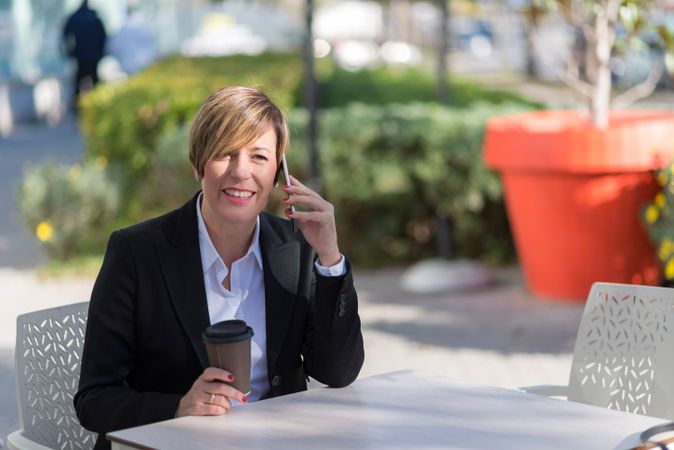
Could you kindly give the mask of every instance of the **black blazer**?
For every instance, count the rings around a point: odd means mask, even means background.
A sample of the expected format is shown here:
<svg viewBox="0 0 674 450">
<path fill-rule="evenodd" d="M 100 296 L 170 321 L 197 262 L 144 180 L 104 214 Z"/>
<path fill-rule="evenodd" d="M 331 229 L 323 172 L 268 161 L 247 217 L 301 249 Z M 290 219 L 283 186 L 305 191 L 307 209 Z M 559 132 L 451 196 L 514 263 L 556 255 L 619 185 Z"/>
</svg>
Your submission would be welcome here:
<svg viewBox="0 0 674 450">
<path fill-rule="evenodd" d="M 200 334 L 210 323 L 206 299 L 199 244 L 195 197 L 180 208 L 167 214 L 113 233 L 110 237 L 103 264 L 94 286 L 89 307 L 79 386 L 73 402 L 82 426 L 99 434 L 95 448 L 110 448 L 104 433 L 116 430 L 174 418 L 180 399 L 208 365 Z M 324 277 L 317 274 L 313 265 L 316 254 L 299 233 L 293 232 L 289 221 L 264 213 L 260 217 L 260 241 L 264 274 L 266 317 L 267 361 L 271 397 L 306 390 L 306 375 L 330 386 L 342 388 L 355 380 L 365 359 L 357 306 L 357 298 L 350 269 L 341 277 Z"/>
</svg>

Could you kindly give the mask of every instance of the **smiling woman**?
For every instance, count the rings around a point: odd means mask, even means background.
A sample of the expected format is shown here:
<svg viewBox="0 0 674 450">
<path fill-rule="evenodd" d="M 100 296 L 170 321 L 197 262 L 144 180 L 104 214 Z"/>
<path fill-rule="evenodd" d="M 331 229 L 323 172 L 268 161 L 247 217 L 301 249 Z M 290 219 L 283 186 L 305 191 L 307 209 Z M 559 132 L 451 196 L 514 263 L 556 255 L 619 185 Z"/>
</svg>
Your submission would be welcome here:
<svg viewBox="0 0 674 450">
<path fill-rule="evenodd" d="M 284 115 L 262 92 L 246 87 L 227 87 L 212 93 L 199 109 L 190 131 L 189 158 L 202 190 L 182 207 L 165 215 L 113 233 L 91 297 L 79 389 L 73 402 L 83 427 L 99 433 L 96 448 L 109 448 L 103 434 L 115 430 L 187 415 L 217 415 L 226 413 L 234 405 L 305 390 L 308 375 L 334 388 L 348 385 L 358 376 L 364 356 L 356 294 L 348 261 L 339 252 L 333 206 L 291 176 L 292 186 L 285 186 L 287 215 L 295 220 L 300 233 L 295 233 L 289 221 L 263 212 L 278 178 L 283 157 L 288 145 L 288 129 Z M 211 324 L 230 319 L 244 320 L 254 331 L 251 344 L 251 392 L 240 392 L 231 385 L 233 373 L 209 366 L 200 333 Z M 302 212 L 292 212 L 293 205 L 303 205 Z"/>
</svg>

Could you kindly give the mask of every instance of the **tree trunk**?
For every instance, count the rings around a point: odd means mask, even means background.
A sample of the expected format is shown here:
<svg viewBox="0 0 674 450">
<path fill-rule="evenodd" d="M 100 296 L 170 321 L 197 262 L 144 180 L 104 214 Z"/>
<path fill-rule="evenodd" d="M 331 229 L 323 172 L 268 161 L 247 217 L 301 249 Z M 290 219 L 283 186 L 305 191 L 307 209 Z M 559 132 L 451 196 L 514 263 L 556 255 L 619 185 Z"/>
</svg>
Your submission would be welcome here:
<svg viewBox="0 0 674 450">
<path fill-rule="evenodd" d="M 610 97 L 612 85 L 610 65 L 611 53 L 615 39 L 614 27 L 617 20 L 618 10 L 621 0 L 602 0 L 603 7 L 598 7 L 595 22 L 595 35 L 588 50 L 593 52 L 595 75 L 590 102 L 592 123 L 599 128 L 607 128 L 608 120 L 610 104 Z"/>
<path fill-rule="evenodd" d="M 526 73 L 529 78 L 538 79 L 537 62 L 535 50 L 532 40 L 535 37 L 529 36 L 526 40 Z M 531 24 L 532 29 L 537 33 L 537 28 L 535 24 Z"/>
<path fill-rule="evenodd" d="M 537 56 L 537 46 L 533 40 L 538 39 L 539 17 L 541 14 L 535 5 L 530 2 L 529 3 L 528 7 L 524 9 L 521 15 L 525 36 L 526 38 L 525 43 L 526 73 L 529 78 L 536 79 L 538 78 Z"/>
</svg>

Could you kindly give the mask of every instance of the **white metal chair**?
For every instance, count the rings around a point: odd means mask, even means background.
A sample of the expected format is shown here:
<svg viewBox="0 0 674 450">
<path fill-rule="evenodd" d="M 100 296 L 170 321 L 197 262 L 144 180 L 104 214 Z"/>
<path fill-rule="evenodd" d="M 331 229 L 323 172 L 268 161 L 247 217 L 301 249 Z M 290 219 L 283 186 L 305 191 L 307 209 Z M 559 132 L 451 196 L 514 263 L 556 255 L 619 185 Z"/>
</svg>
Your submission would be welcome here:
<svg viewBox="0 0 674 450">
<path fill-rule="evenodd" d="M 19 416 L 22 429 L 14 432 L 7 437 L 6 447 L 13 450 L 62 449 L 92 449 L 97 435 L 81 427 L 75 413 L 73 405 L 73 397 L 78 387 L 81 358 L 87 314 L 88 301 L 24 314 L 17 318 L 17 335 L 15 353 L 15 366 Z"/>
<path fill-rule="evenodd" d="M 576 340 L 570 377 L 568 386 L 537 386 L 521 388 L 526 391 L 548 396 L 565 396 L 569 400 L 645 415 L 670 419 L 674 419 L 674 289 L 647 286 L 605 283 L 595 283 L 592 287 L 586 303 Z"/>
</svg>

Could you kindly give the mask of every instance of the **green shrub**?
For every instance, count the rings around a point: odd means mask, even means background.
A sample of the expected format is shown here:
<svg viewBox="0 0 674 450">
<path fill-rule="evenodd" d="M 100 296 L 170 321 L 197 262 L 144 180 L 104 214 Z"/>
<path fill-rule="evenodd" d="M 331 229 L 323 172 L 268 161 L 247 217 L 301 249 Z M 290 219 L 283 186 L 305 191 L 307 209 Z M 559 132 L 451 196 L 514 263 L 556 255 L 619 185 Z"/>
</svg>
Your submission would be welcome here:
<svg viewBox="0 0 674 450">
<path fill-rule="evenodd" d="M 643 211 L 643 215 L 651 240 L 657 247 L 658 257 L 662 265 L 664 278 L 670 287 L 674 281 L 674 163 L 667 168 L 657 172 L 657 180 L 661 187 L 661 191 L 655 197 L 652 203 L 646 205 Z"/>
<path fill-rule="evenodd" d="M 522 105 L 508 104 L 497 106 L 482 104 L 466 109 L 453 109 L 427 104 L 373 106 L 354 104 L 347 107 L 324 110 L 320 117 L 320 134 L 321 169 L 326 197 L 335 205 L 341 247 L 354 263 L 363 266 L 409 262 L 437 254 L 435 237 L 437 212 L 450 217 L 453 225 L 453 246 L 457 256 L 476 257 L 494 263 L 512 261 L 514 252 L 502 199 L 501 186 L 496 175 L 485 168 L 481 160 L 484 125 L 489 117 L 523 109 Z M 198 190 L 186 157 L 187 134 L 185 128 L 162 141 L 153 177 L 171 178 L 172 189 L 167 183 L 160 188 L 161 198 L 170 199 L 176 206 Z M 307 155 L 303 139 L 308 116 L 305 110 L 293 110 L 289 115 L 292 137 L 288 160 L 291 172 L 301 179 L 306 177 Z M 279 214 L 283 209 L 278 191 L 268 209 Z M 159 180 L 147 184 L 153 187 Z"/>
<path fill-rule="evenodd" d="M 180 206 L 199 189 L 200 185 L 195 179 L 188 156 L 188 140 L 190 123 L 187 123 L 171 134 L 167 134 L 160 138 L 157 144 L 157 148 L 149 168 L 149 172 L 145 182 L 138 188 L 139 202 L 144 205 L 148 216 L 153 216 L 161 214 Z"/>
<path fill-rule="evenodd" d="M 354 102 L 372 104 L 423 102 L 435 102 L 437 81 L 431 73 L 420 69 L 397 69 L 381 68 L 352 71 L 336 68 L 329 70 L 325 68 L 319 82 L 319 104 L 323 108 L 344 106 Z M 542 106 L 526 99 L 513 92 L 489 89 L 475 83 L 454 77 L 449 84 L 452 107 L 458 108 L 467 107 L 476 102 L 500 103 L 515 102 L 533 106 Z"/>
<path fill-rule="evenodd" d="M 80 253 L 102 252 L 120 205 L 120 191 L 118 185 L 106 170 L 106 161 L 102 158 L 83 166 L 77 165 L 70 166 L 47 163 L 35 166 L 27 170 L 18 190 L 18 204 L 28 228 L 33 232 L 52 258 L 63 260 L 71 258 Z"/>
<path fill-rule="evenodd" d="M 436 213 L 448 216 L 453 224 L 452 237 L 455 256 L 477 257 L 490 262 L 504 262 L 512 259 L 514 252 L 502 199 L 502 189 L 496 174 L 486 169 L 482 162 L 482 148 L 485 123 L 489 117 L 527 108 L 517 104 L 492 105 L 480 104 L 464 109 L 445 108 L 438 105 L 423 104 L 393 105 L 381 106 L 351 105 L 345 108 L 325 110 L 321 116 L 320 136 L 321 166 L 326 197 L 335 205 L 341 244 L 354 261 L 362 265 L 374 265 L 413 261 L 436 254 Z M 304 154 L 301 123 L 295 121 L 300 138 L 295 141 L 293 153 Z"/>
<path fill-rule="evenodd" d="M 466 81 L 451 82 L 453 110 L 434 105 L 435 82 L 432 75 L 416 70 L 393 71 L 382 69 L 349 72 L 333 67 L 328 60 L 320 60 L 318 66 L 322 115 L 320 124 L 322 169 L 327 194 L 337 207 L 345 247 L 358 262 L 372 264 L 414 260 L 435 253 L 435 211 L 451 216 L 456 253 L 465 256 L 485 255 L 489 260 L 506 260 L 513 255 L 497 179 L 482 167 L 480 159 L 484 120 L 490 115 L 536 105 L 512 93 L 490 90 Z M 187 130 L 197 108 L 209 93 L 226 84 L 258 85 L 286 111 L 302 103 L 302 64 L 300 56 L 267 54 L 255 57 L 195 58 L 172 57 L 159 62 L 121 84 L 101 85 L 83 99 L 81 114 L 82 129 L 87 148 L 86 162 L 105 157 L 119 174 L 123 202 L 117 224 L 129 224 L 178 206 L 197 189 L 187 158 Z M 308 157 L 304 145 L 305 110 L 293 109 L 290 114 L 294 145 L 288 160 L 295 173 L 302 178 Z M 473 106 L 481 102 L 508 103 L 498 107 Z M 391 105 L 385 107 L 357 105 L 345 106 L 355 102 Z M 429 101 L 429 103 L 406 106 L 391 103 Z M 270 208 L 282 210 L 276 195 Z"/>
<path fill-rule="evenodd" d="M 217 58 L 200 58 L 170 57 L 157 63 L 123 83 L 100 85 L 90 94 L 83 97 L 81 108 L 81 128 L 86 144 L 87 159 L 103 156 L 113 165 L 124 165 L 121 181 L 128 201 L 124 205 L 125 213 L 135 218 L 145 210 L 135 195 L 151 164 L 158 141 L 162 135 L 170 134 L 192 119 L 201 102 L 212 92 L 222 86 L 236 84 L 260 86 L 278 105 L 287 110 L 301 105 L 303 65 L 300 56 L 295 54 L 265 54 L 258 56 L 233 56 Z M 320 60 L 318 72 L 320 79 L 320 105 L 326 108 L 346 105 L 353 102 L 380 104 L 413 102 L 434 100 L 435 81 L 431 74 L 415 69 L 398 70 L 380 69 L 351 72 L 333 67 L 329 60 Z M 464 107 L 478 101 L 499 102 L 508 100 L 528 103 L 513 93 L 486 89 L 476 84 L 463 81 L 452 81 L 452 102 L 457 107 Z"/>
</svg>

